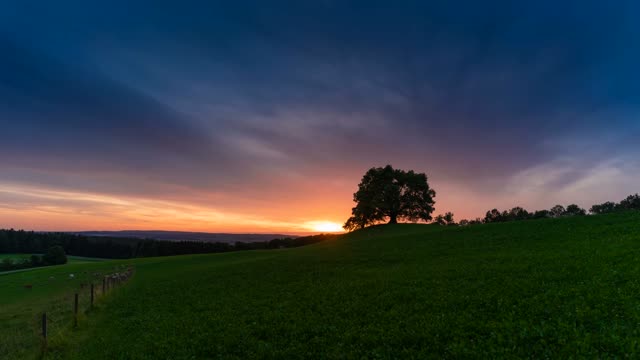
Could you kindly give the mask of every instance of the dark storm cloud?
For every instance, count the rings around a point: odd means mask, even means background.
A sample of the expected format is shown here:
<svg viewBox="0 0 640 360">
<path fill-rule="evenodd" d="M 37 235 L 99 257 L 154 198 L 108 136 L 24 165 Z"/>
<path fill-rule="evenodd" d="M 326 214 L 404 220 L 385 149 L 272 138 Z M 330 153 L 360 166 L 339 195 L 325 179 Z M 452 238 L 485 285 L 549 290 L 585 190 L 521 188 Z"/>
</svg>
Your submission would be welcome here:
<svg viewBox="0 0 640 360">
<path fill-rule="evenodd" d="M 110 140 L 119 138 L 125 141 L 138 140 L 141 145 L 159 148 L 164 147 L 170 151 L 190 153 L 194 155 L 202 150 L 196 148 L 206 140 L 184 119 L 170 109 L 128 88 L 103 77 L 99 74 L 92 74 L 66 67 L 53 61 L 48 61 L 46 55 L 31 53 L 6 41 L 0 41 L 3 56 L 1 60 L 3 97 L 6 102 L 5 109 L 20 117 L 20 122 L 5 118 L 8 131 L 18 134 L 27 132 L 34 135 L 44 135 L 53 130 L 52 138 L 65 132 L 75 132 L 79 135 L 94 133 L 100 133 Z M 184 141 L 171 141 L 174 135 L 184 137 Z"/>
<path fill-rule="evenodd" d="M 49 170 L 39 181 L 54 184 L 108 191 L 162 192 L 162 184 L 199 189 L 231 187 L 259 183 L 273 187 L 274 193 L 293 176 L 354 177 L 367 167 L 388 162 L 435 173 L 441 182 L 457 182 L 473 188 L 476 182 L 499 178 L 506 181 L 524 171 L 570 157 L 577 168 L 550 182 L 554 187 L 573 183 L 603 161 L 637 153 L 637 101 L 640 91 L 636 65 L 640 60 L 639 29 L 632 15 L 640 9 L 632 1 L 549 1 L 527 2 L 502 1 L 382 2 L 317 1 L 155 2 L 116 1 L 97 4 L 73 1 L 50 4 L 25 3 L 1 6 L 0 115 L 4 141 L 0 145 L 0 161 L 15 168 L 2 179 L 26 182 L 36 168 Z M 112 179 L 105 184 L 82 174 L 102 172 Z M 57 172 L 78 173 L 74 180 L 61 180 Z"/>
<path fill-rule="evenodd" d="M 3 136 L 0 157 L 4 166 L 30 167 L 32 163 L 39 169 L 67 173 L 115 171 L 142 173 L 144 178 L 159 177 L 161 181 L 176 182 L 184 179 L 174 177 L 174 172 L 189 171 L 202 166 L 221 167 L 226 161 L 224 152 L 216 142 L 215 135 L 204 132 L 180 113 L 148 97 L 97 72 L 92 73 L 60 63 L 42 54 L 21 47 L 0 37 L 0 93 L 3 99 L 0 122 Z"/>
</svg>

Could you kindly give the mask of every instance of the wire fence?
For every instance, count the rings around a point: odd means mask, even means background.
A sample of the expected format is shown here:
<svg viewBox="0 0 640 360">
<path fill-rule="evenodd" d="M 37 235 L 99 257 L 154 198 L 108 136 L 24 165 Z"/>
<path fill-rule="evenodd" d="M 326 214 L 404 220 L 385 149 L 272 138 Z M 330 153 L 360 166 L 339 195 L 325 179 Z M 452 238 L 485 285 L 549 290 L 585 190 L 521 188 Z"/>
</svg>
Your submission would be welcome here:
<svg viewBox="0 0 640 360">
<path fill-rule="evenodd" d="M 64 337 L 68 331 L 80 325 L 85 317 L 90 316 L 92 309 L 113 290 L 124 284 L 136 273 L 133 266 L 120 265 L 106 273 L 99 272 L 80 274 L 82 280 L 77 288 L 70 292 L 42 302 L 33 308 L 28 308 L 18 313 L 0 314 L 0 324 L 2 328 L 0 334 L 0 359 L 11 358 L 24 358 L 37 349 L 44 354 L 50 341 Z M 29 325 L 25 326 L 25 318 Z"/>
<path fill-rule="evenodd" d="M 134 273 L 134 267 L 128 267 L 112 273 L 105 275 L 100 279 L 101 273 L 93 274 L 101 281 L 80 284 L 80 289 L 60 299 L 43 312 L 40 318 L 36 323 L 40 325 L 40 334 L 43 350 L 46 350 L 48 340 L 59 335 L 70 327 L 78 327 L 79 318 L 86 316 L 86 313 L 94 307 L 97 300 L 102 298 L 107 295 L 110 291 L 128 281 Z"/>
</svg>

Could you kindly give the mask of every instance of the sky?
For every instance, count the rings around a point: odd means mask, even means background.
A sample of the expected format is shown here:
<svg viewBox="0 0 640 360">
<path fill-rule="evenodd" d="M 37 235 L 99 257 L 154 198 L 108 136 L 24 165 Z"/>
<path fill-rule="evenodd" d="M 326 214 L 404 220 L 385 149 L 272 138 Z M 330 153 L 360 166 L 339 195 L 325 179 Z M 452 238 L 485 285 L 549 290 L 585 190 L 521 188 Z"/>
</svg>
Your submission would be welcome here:
<svg viewBox="0 0 640 360">
<path fill-rule="evenodd" d="M 640 72 L 636 71 L 640 60 L 640 5 L 633 1 L 258 1 L 23 1 L 0 1 L 0 227 L 66 231 L 85 230 L 152 229 L 223 232 L 307 232 L 342 224 L 349 217 L 358 182 L 368 168 L 387 165 L 426 173 L 436 193 L 436 214 L 453 210 L 457 219 L 483 216 L 487 209 L 520 206 L 533 210 L 574 202 L 584 207 L 640 192 Z"/>
</svg>

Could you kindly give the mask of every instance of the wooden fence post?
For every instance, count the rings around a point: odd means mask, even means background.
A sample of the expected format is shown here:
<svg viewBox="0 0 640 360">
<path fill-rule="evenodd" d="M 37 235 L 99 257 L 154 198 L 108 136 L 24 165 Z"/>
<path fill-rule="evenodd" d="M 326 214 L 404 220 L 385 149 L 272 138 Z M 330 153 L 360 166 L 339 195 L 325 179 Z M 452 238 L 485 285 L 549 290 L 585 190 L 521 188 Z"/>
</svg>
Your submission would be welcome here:
<svg viewBox="0 0 640 360">
<path fill-rule="evenodd" d="M 46 313 L 43 313 L 42 316 L 42 332 L 41 332 L 43 340 L 43 347 L 46 347 L 47 343 L 47 317 Z"/>
<path fill-rule="evenodd" d="M 94 304 L 94 285 L 95 284 L 91 283 L 91 287 L 90 302 L 90 307 L 93 308 Z"/>
<path fill-rule="evenodd" d="M 77 327 L 78 325 L 78 293 L 75 293 L 74 300 L 74 327 Z"/>
</svg>

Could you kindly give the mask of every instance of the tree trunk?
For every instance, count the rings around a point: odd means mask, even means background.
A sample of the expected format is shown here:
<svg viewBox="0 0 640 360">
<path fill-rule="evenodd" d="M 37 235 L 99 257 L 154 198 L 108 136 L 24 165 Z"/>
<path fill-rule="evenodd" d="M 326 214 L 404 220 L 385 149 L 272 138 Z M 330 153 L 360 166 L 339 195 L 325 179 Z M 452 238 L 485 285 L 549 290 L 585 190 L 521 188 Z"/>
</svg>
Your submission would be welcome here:
<svg viewBox="0 0 640 360">
<path fill-rule="evenodd" d="M 397 224 L 397 215 L 390 215 L 390 218 L 388 224 Z"/>
</svg>

